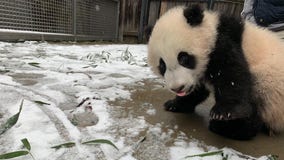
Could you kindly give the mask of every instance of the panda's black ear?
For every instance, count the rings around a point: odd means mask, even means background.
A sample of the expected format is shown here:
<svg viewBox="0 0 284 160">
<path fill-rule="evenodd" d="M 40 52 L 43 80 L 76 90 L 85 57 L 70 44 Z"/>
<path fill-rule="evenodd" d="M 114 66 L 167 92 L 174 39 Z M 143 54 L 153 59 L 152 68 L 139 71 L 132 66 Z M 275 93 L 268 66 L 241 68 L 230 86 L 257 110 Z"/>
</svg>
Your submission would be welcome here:
<svg viewBox="0 0 284 160">
<path fill-rule="evenodd" d="M 192 26 L 196 26 L 200 24 L 201 24 L 202 21 L 204 16 L 203 11 L 199 5 L 194 5 L 191 7 L 187 7 L 184 11 L 184 15 L 187 21 L 187 23 L 188 23 Z"/>
<path fill-rule="evenodd" d="M 153 26 L 147 26 L 146 28 L 145 26 L 144 33 L 145 37 L 147 41 L 148 42 L 152 32 L 153 28 Z"/>
</svg>

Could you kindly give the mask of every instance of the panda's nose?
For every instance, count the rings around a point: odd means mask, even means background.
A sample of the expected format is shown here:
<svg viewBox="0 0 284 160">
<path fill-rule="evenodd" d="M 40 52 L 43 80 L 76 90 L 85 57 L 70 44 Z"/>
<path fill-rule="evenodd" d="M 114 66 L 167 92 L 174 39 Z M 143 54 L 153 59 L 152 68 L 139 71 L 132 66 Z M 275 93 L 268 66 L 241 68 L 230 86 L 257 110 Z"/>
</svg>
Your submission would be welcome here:
<svg viewBox="0 0 284 160">
<path fill-rule="evenodd" d="M 181 92 L 184 88 L 186 86 L 183 85 L 177 88 L 171 88 L 171 90 L 177 93 Z"/>
</svg>

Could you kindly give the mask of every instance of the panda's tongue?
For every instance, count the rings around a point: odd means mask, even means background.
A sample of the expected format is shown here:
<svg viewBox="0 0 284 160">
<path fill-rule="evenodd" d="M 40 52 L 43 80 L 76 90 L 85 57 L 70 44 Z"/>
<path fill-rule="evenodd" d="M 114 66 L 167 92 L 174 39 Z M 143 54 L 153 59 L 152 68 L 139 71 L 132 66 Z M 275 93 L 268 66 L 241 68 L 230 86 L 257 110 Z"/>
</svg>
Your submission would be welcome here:
<svg viewBox="0 0 284 160">
<path fill-rule="evenodd" d="M 180 96 L 181 97 L 186 95 L 186 92 L 179 92 L 178 91 L 177 96 Z"/>
</svg>

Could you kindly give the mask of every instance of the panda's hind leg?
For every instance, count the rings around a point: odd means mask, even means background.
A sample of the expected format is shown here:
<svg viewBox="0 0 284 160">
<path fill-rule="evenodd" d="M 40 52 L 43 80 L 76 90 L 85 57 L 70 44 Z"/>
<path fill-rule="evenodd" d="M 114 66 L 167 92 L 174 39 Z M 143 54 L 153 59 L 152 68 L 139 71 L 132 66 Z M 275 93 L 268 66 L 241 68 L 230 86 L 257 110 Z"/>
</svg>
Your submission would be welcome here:
<svg viewBox="0 0 284 160">
<path fill-rule="evenodd" d="M 255 114 L 256 115 L 249 116 L 251 117 L 242 118 L 227 120 L 215 120 L 217 119 L 210 120 L 209 125 L 209 129 L 213 132 L 226 137 L 238 140 L 247 140 L 251 139 L 256 136 L 256 135 L 261 129 L 263 125 L 263 124 L 260 118 Z"/>
</svg>

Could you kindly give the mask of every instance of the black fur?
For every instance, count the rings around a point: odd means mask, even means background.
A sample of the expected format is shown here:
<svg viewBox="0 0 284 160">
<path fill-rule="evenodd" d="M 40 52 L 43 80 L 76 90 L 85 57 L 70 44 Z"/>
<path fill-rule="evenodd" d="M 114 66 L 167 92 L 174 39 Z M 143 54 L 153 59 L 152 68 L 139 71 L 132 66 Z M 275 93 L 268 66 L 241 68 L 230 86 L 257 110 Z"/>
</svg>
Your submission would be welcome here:
<svg viewBox="0 0 284 160">
<path fill-rule="evenodd" d="M 203 18 L 204 16 L 203 11 L 200 7 L 199 5 L 194 5 L 194 6 L 186 8 L 184 11 L 184 16 L 189 24 L 194 27 L 197 26 L 202 23 Z"/>
<path fill-rule="evenodd" d="M 204 85 L 200 85 L 195 88 L 193 92 L 188 95 L 184 97 L 182 97 L 176 96 L 176 98 L 172 100 L 167 101 L 164 105 L 166 110 L 168 111 L 177 112 L 186 112 L 193 113 L 196 106 L 207 98 L 209 94 L 209 92 Z"/>
<path fill-rule="evenodd" d="M 230 17 L 221 16 L 218 28 L 218 35 L 215 47 L 209 58 L 210 60 L 207 67 L 205 78 L 214 86 L 216 103 L 212 109 L 210 115 L 211 119 L 209 128 L 214 132 L 236 139 L 248 139 L 256 135 L 257 132 L 260 128 L 262 122 L 259 120 L 259 116 L 257 112 L 257 103 L 253 97 L 255 93 L 253 87 L 253 78 L 249 70 L 248 64 L 242 50 L 242 36 L 244 27 L 241 21 Z"/>
<path fill-rule="evenodd" d="M 166 71 L 166 64 L 162 58 L 160 58 L 159 63 L 158 69 L 161 75 L 164 76 L 164 75 Z"/>
<path fill-rule="evenodd" d="M 183 52 L 183 51 L 179 53 L 177 59 L 180 65 L 189 69 L 194 69 L 196 66 L 196 60 L 195 56 L 191 55 L 186 52 Z"/>
</svg>

